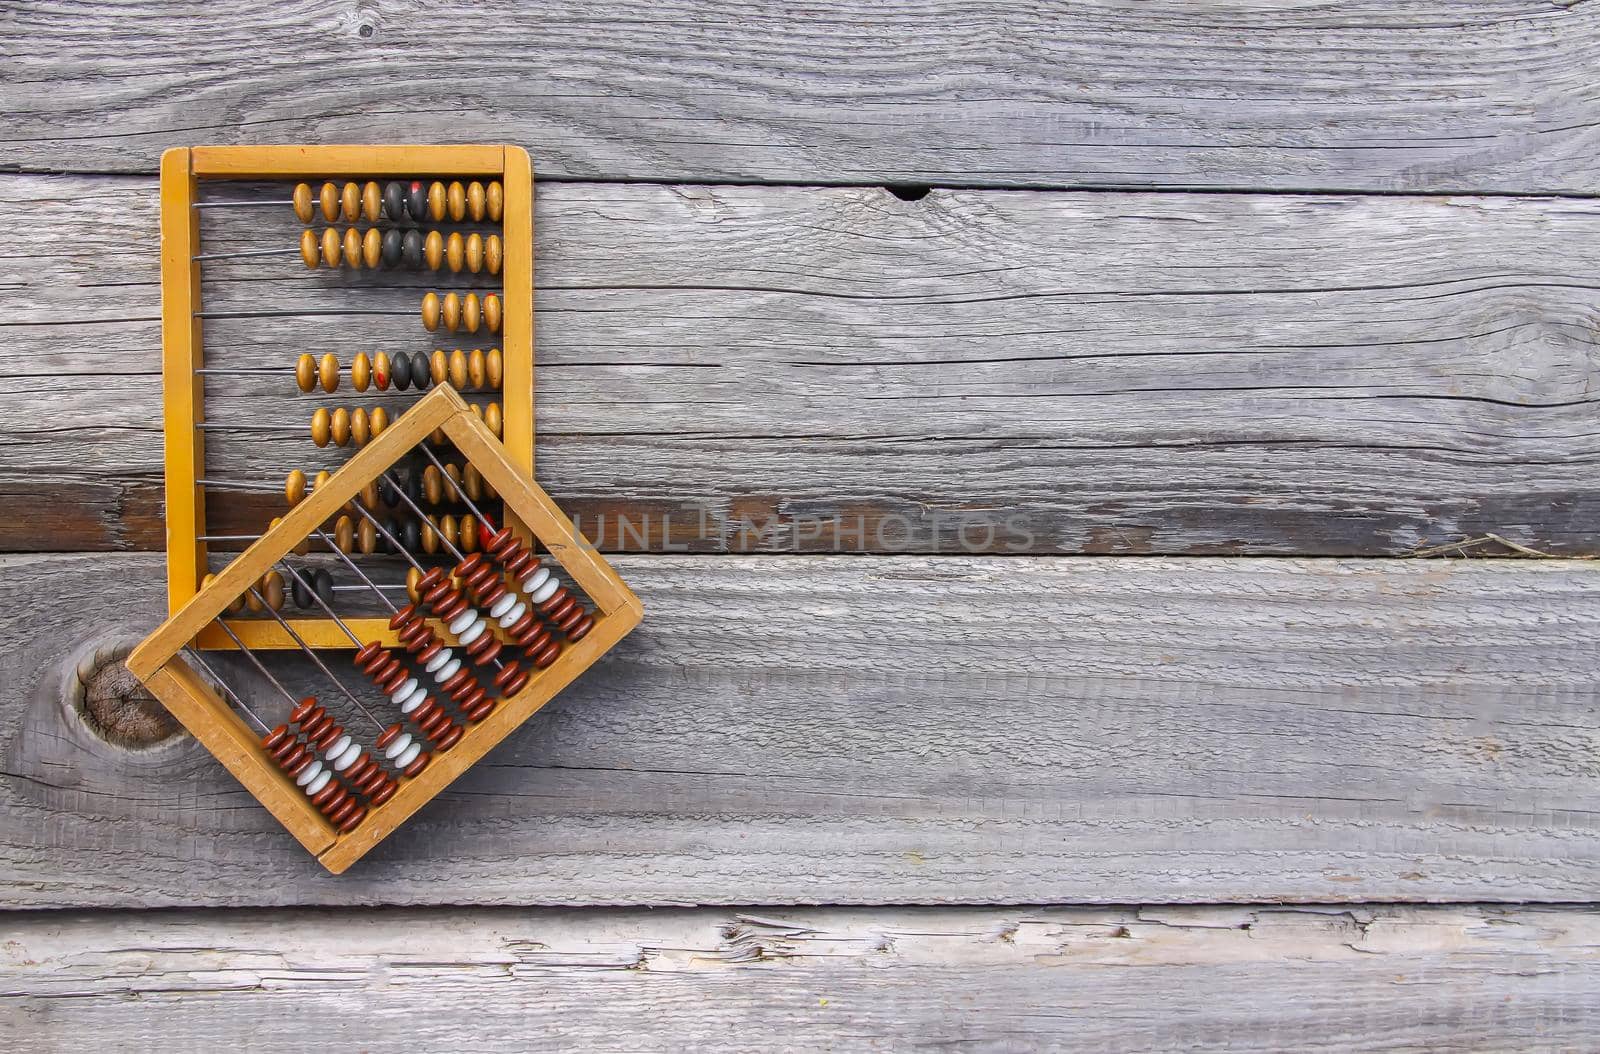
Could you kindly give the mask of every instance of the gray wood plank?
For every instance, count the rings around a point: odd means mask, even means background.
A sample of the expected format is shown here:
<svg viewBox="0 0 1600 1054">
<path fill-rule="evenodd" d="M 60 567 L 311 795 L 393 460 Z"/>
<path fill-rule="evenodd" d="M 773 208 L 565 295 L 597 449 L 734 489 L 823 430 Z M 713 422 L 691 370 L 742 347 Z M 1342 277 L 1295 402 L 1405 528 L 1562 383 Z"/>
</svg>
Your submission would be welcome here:
<svg viewBox="0 0 1600 1054">
<path fill-rule="evenodd" d="M 0 1043 L 42 1054 L 81 1052 L 86 1034 L 117 1049 L 301 1051 L 308 1043 L 363 1050 L 829 1050 L 833 1049 L 1363 1051 L 1583 1049 L 1599 1030 L 1600 922 L 1593 909 L 1377 906 L 1342 908 L 1054 908 L 550 911 L 470 910 L 216 912 L 13 916 L 0 962 Z"/>
<path fill-rule="evenodd" d="M 540 479 L 606 548 L 778 551 L 810 550 L 1389 555 L 1491 531 L 1553 553 L 1594 553 L 1600 513 L 1594 446 L 1596 222 L 1600 204 L 1591 200 L 945 192 L 907 203 L 878 190 L 545 185 L 538 201 Z M 0 524 L 0 548 L 72 550 L 163 546 L 154 185 L 146 179 L 0 177 L 14 233 L 0 256 L 0 331 L 12 344 L 19 382 L 0 392 L 0 496 L 27 502 L 31 512 Z M 213 365 L 290 364 L 294 353 L 434 347 L 412 316 L 423 280 L 309 275 L 292 259 L 208 265 L 207 307 L 224 311 L 320 308 L 399 311 L 403 314 L 210 321 L 206 329 Z M 215 380 L 213 418 L 304 425 L 313 406 L 346 403 L 354 395 L 303 397 L 283 380 Z M 315 451 L 302 435 L 213 437 L 213 472 L 278 480 L 288 467 L 338 463 L 338 451 Z M 207 215 L 208 248 L 293 244 L 292 219 L 257 209 Z M 218 529 L 255 529 L 272 510 L 271 500 L 212 502 Z"/>
<path fill-rule="evenodd" d="M 1211 4 L 1106 2 L 1007 5 L 968 0 L 883 5 L 850 0 L 805 6 L 752 2 L 719 14 L 685 2 L 438 4 L 425 11 L 381 5 L 325 10 L 225 0 L 196 21 L 185 3 L 140 2 L 11 4 L 0 23 L 0 109 L 7 113 L 0 165 L 29 170 L 153 172 L 161 148 L 198 142 L 516 141 L 531 147 L 543 172 L 565 177 L 672 181 L 1455 191 L 1591 192 L 1595 184 L 1600 91 L 1587 74 L 1600 32 L 1594 5 L 1545 0 L 1358 0 L 1310 5 L 1238 0 Z"/>
<path fill-rule="evenodd" d="M 1158 901 L 1591 900 L 1600 853 L 1600 756 L 1593 656 L 1600 636 L 1600 579 L 1589 564 L 1568 562 L 625 556 L 616 563 L 646 604 L 646 624 L 557 701 L 343 878 L 329 878 L 191 741 L 131 752 L 102 743 L 75 717 L 66 691 L 79 660 L 110 636 L 144 633 L 159 617 L 160 559 L 150 555 L 5 558 L 0 564 L 0 646 L 8 657 L 0 704 L 0 896 L 9 907 L 318 904 L 1134 903 Z M 243 682 L 269 721 L 284 707 L 264 683 Z"/>
</svg>

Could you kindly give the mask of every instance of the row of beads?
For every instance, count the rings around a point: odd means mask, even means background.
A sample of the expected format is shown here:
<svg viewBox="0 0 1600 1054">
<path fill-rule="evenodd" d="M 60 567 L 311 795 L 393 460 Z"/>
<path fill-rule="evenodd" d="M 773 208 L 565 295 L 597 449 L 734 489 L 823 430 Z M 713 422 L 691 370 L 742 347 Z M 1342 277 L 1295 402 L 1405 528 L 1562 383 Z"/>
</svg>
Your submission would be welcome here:
<svg viewBox="0 0 1600 1054">
<path fill-rule="evenodd" d="M 442 298 L 436 292 L 429 292 L 422 298 L 421 313 L 424 326 L 430 332 L 442 327 L 450 332 L 465 331 L 476 334 L 481 326 L 491 333 L 499 333 L 502 319 L 501 301 L 496 293 L 486 293 L 480 298 L 478 293 L 468 293 L 463 296 L 455 292 L 448 293 Z"/>
<path fill-rule="evenodd" d="M 499 275 L 503 261 L 503 248 L 500 236 L 453 232 L 446 236 L 437 230 L 428 231 L 368 228 L 364 232 L 353 226 L 341 230 L 332 226 L 319 232 L 308 227 L 301 235 L 299 251 L 305 266 L 313 271 L 320 266 L 336 268 L 342 265 L 354 269 L 396 268 L 439 271 L 446 266 L 453 273 L 467 272 Z"/>
<path fill-rule="evenodd" d="M 355 356 L 349 370 L 352 386 L 360 393 L 371 387 L 384 392 L 392 385 L 400 391 L 415 385 L 418 390 L 448 382 L 459 391 L 498 391 L 503 386 L 504 358 L 498 348 L 476 349 L 435 350 L 430 354 L 421 351 L 396 353 L 392 360 L 388 354 L 380 351 L 373 357 L 362 351 Z M 301 392 L 309 393 L 318 387 L 329 394 L 338 390 L 342 367 L 336 354 L 326 353 L 319 358 L 303 352 L 297 359 L 295 369 L 296 383 Z"/>
<path fill-rule="evenodd" d="M 292 194 L 292 206 L 298 221 L 307 224 L 313 222 L 313 204 L 320 204 L 322 218 L 328 222 L 366 220 L 373 223 L 383 218 L 398 222 L 409 219 L 417 222 L 450 220 L 454 222 L 501 222 L 505 194 L 499 181 L 469 183 L 413 180 L 408 183 L 389 181 L 380 188 L 377 182 L 335 184 L 324 181 L 314 203 L 311 184 L 297 183 Z"/>
<path fill-rule="evenodd" d="M 513 579 L 520 579 L 520 590 L 545 618 L 556 625 L 570 641 L 576 642 L 588 633 L 594 624 L 594 616 L 581 601 L 544 566 L 542 560 L 534 554 L 507 528 L 485 533 L 482 541 L 485 549 L 493 560 Z"/>
<path fill-rule="evenodd" d="M 454 493 L 454 486 L 460 486 L 473 501 L 494 499 L 498 494 L 471 463 L 460 466 L 447 462 L 442 475 L 434 465 L 425 466 L 420 472 L 408 467 L 393 469 L 382 482 L 370 481 L 359 491 L 355 500 L 368 509 L 377 509 L 380 501 L 391 509 L 402 503 L 397 489 L 417 503 L 446 504 Z M 309 492 L 326 483 L 332 476 L 325 470 L 317 472 L 312 483 L 303 470 L 293 469 L 286 476 L 284 492 L 287 503 L 292 507 L 303 501 Z M 445 476 L 455 485 L 446 489 Z"/>
<path fill-rule="evenodd" d="M 398 789 L 398 782 L 312 697 L 306 697 L 291 713 L 290 722 L 298 726 L 307 743 L 323 751 L 323 759 L 326 765 L 339 775 L 354 789 L 367 797 L 372 806 L 380 805 L 390 799 Z M 407 777 L 413 777 L 425 768 L 428 758 L 419 751 L 404 765 L 397 764 Z"/>
<path fill-rule="evenodd" d="M 320 407 L 313 413 L 310 424 L 310 435 L 315 445 L 320 448 L 331 444 L 340 447 L 352 444 L 359 448 L 383 432 L 390 424 L 388 413 L 380 406 L 369 411 L 361 406 L 351 409 L 340 407 L 330 410 Z M 496 438 L 500 438 L 503 431 L 503 416 L 499 402 L 492 402 L 485 406 L 469 404 L 474 414 L 480 418 Z"/>
<path fill-rule="evenodd" d="M 333 770 L 316 758 L 314 749 L 301 742 L 287 724 L 277 726 L 262 738 L 261 745 L 268 755 L 323 815 L 342 833 L 353 831 L 365 818 L 367 811 L 360 801 L 334 774 Z"/>
</svg>

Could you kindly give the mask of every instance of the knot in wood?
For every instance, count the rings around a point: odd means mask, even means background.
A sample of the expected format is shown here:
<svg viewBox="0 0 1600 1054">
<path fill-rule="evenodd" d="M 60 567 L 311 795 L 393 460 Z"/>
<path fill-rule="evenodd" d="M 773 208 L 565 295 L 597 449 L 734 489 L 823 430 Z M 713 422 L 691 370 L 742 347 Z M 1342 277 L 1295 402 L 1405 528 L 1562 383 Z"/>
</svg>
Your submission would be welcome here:
<svg viewBox="0 0 1600 1054">
<path fill-rule="evenodd" d="M 181 733 L 183 728 L 125 667 L 124 661 L 130 649 L 125 645 L 115 645 L 98 650 L 81 664 L 76 672 L 77 709 L 86 726 L 99 737 L 116 746 L 137 750 L 160 745 Z"/>
</svg>

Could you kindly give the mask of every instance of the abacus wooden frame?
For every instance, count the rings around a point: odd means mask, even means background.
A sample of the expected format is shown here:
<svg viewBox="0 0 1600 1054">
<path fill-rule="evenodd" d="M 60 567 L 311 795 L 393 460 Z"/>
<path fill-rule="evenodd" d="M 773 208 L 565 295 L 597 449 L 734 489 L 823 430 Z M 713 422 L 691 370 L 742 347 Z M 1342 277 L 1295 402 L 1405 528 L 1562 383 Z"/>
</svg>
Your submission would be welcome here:
<svg viewBox="0 0 1600 1054">
<path fill-rule="evenodd" d="M 430 392 L 223 570 L 132 652 L 126 666 L 331 873 L 344 871 L 522 723 L 641 622 L 641 602 L 541 488 L 534 483 L 454 390 L 445 385 Z M 390 801 L 372 808 L 363 823 L 351 833 L 340 835 L 261 749 L 258 736 L 183 658 L 180 650 L 209 631 L 218 650 L 234 647 L 213 623 L 227 607 L 304 539 L 436 429 L 441 429 L 527 528 L 517 533 L 537 540 L 586 595 L 595 609 L 596 624 L 579 642 L 567 644 L 551 667 L 535 672 L 521 692 L 503 701 L 485 721 L 470 727 L 451 751 L 438 755 L 417 778 L 405 781 Z M 268 646 L 291 647 L 295 644 L 275 621 L 232 619 L 229 628 L 254 628 Z M 442 639 L 454 643 L 445 628 L 434 622 Z M 338 646 L 350 651 L 353 646 L 344 638 Z"/>
<path fill-rule="evenodd" d="M 204 383 L 197 371 L 205 362 L 200 310 L 199 220 L 195 209 L 201 180 L 438 178 L 443 179 L 498 179 L 502 185 L 502 319 L 500 342 L 503 357 L 502 436 L 509 459 L 531 477 L 534 454 L 533 359 L 533 172 L 528 151 L 510 145 L 327 145 L 179 147 L 164 151 L 161 162 L 161 258 L 167 550 L 169 613 L 177 613 L 196 593 L 208 569 L 204 497 L 198 484 L 205 462 L 204 437 L 195 424 L 204 419 Z M 326 618 L 301 617 L 290 620 L 299 634 L 316 647 L 338 647 L 345 638 Z M 354 625 L 364 636 L 392 644 L 396 639 L 382 619 L 359 619 Z M 264 628 L 247 624 L 240 636 L 250 647 L 286 647 Z"/>
</svg>

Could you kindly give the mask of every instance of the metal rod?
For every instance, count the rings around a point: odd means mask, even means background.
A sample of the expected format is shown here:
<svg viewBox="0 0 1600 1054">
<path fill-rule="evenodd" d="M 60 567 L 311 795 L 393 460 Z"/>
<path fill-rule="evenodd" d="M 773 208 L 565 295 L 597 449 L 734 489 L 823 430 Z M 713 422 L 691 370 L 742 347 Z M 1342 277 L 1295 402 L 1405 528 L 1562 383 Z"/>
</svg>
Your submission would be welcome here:
<svg viewBox="0 0 1600 1054">
<path fill-rule="evenodd" d="M 250 492 L 279 493 L 284 491 L 284 486 L 252 481 L 220 481 L 201 478 L 195 481 L 197 485 L 220 490 L 238 490 Z"/>
<path fill-rule="evenodd" d="M 383 477 L 395 491 L 399 498 L 426 524 L 431 526 L 439 540 L 451 553 L 457 561 L 465 559 L 465 554 L 447 540 L 438 526 L 405 492 L 403 487 L 395 480 L 390 472 L 384 472 Z M 375 527 L 393 542 L 392 536 L 373 519 Z M 398 549 L 398 543 L 394 543 Z"/>
<path fill-rule="evenodd" d="M 296 570 L 285 560 L 278 564 L 299 584 L 308 591 L 318 605 L 339 627 L 357 648 L 363 647 L 364 643 L 359 638 L 337 614 L 325 603 L 312 585 L 306 582 Z M 328 541 L 324 534 L 323 541 Z M 324 533 L 318 530 L 319 536 Z"/>
<path fill-rule="evenodd" d="M 183 650 L 187 657 L 215 682 L 220 691 L 232 700 L 235 706 L 240 710 L 265 733 L 269 731 L 268 725 L 248 708 L 234 690 L 203 660 L 195 649 L 186 646 Z"/>
<path fill-rule="evenodd" d="M 377 585 L 359 568 L 354 561 L 340 550 L 339 555 L 358 577 L 369 587 L 375 591 L 380 598 L 393 614 L 398 614 L 398 609 L 392 603 L 387 596 L 383 594 Z M 420 571 L 422 567 L 413 560 L 413 564 Z M 316 533 L 323 535 L 319 527 Z M 406 553 L 408 559 L 410 554 Z"/>
<path fill-rule="evenodd" d="M 220 201 L 196 202 L 192 203 L 192 207 L 197 209 L 214 208 L 243 207 L 288 206 L 292 206 L 293 202 L 289 200 L 277 201 L 250 201 L 240 200 Z"/>
<path fill-rule="evenodd" d="M 397 553 L 404 556 L 410 563 L 420 571 L 424 571 L 423 567 L 407 549 L 376 518 L 357 501 L 352 507 L 367 520 L 372 523 L 376 531 L 384 537 L 393 546 Z M 458 560 L 462 558 L 461 554 L 446 542 L 441 531 L 434 527 L 435 533 L 439 540 L 456 553 Z"/>
<path fill-rule="evenodd" d="M 299 702 L 267 669 L 255 655 L 237 636 L 227 625 L 225 621 L 219 617 L 214 621 L 236 645 L 263 676 L 267 678 L 288 701 L 293 706 L 297 706 Z"/>
<path fill-rule="evenodd" d="M 385 727 L 333 673 L 316 653 L 279 613 L 266 604 L 253 586 L 250 591 L 263 605 L 268 612 L 294 640 L 320 670 L 356 708 L 360 710 L 380 730 Z"/>
<path fill-rule="evenodd" d="M 193 313 L 193 317 L 217 319 L 246 319 L 309 316 L 415 316 L 419 313 L 415 310 L 393 309 L 355 309 L 307 308 L 298 310 L 254 311 L 203 311 Z"/>
<path fill-rule="evenodd" d="M 300 250 L 296 248 L 280 249 L 269 249 L 241 250 L 228 252 L 200 254 L 190 258 L 196 262 L 224 259 L 284 255 L 298 255 Z"/>
</svg>

